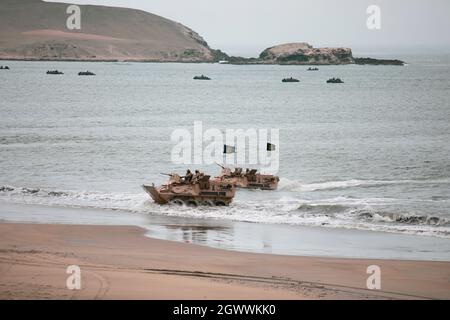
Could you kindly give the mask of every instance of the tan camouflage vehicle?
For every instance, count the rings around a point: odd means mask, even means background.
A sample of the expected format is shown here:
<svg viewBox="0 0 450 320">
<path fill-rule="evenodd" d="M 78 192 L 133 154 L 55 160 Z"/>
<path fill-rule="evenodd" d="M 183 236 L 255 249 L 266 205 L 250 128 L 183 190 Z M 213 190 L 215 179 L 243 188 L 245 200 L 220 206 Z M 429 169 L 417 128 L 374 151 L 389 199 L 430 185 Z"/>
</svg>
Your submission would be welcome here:
<svg viewBox="0 0 450 320">
<path fill-rule="evenodd" d="M 189 181 L 188 181 L 177 174 L 169 174 L 170 178 L 168 182 L 160 187 L 156 187 L 153 185 L 143 185 L 143 189 L 147 192 L 156 203 L 161 204 L 184 204 L 192 206 L 204 205 L 227 206 L 231 203 L 234 197 L 236 189 L 234 185 L 220 182 L 219 180 L 211 180 L 209 175 L 202 175 Z"/>
<path fill-rule="evenodd" d="M 230 168 L 220 166 L 222 167 L 221 174 L 216 178 L 224 184 L 232 184 L 240 188 L 256 189 L 267 190 L 276 190 L 278 186 L 279 178 L 278 176 L 262 174 L 258 173 L 256 169 L 247 169 L 244 173 L 241 168 L 235 168 L 233 172 Z"/>
</svg>

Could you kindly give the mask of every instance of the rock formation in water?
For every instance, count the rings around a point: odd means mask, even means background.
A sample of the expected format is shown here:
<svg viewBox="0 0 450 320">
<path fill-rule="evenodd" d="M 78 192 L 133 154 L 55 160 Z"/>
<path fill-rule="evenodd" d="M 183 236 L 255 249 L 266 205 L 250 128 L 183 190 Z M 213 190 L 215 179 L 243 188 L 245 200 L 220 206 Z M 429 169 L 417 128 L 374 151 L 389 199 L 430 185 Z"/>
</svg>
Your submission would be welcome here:
<svg viewBox="0 0 450 320">
<path fill-rule="evenodd" d="M 353 63 L 353 58 L 351 49 L 347 48 L 314 48 L 310 45 L 306 43 L 290 43 L 288 44 L 284 44 L 271 47 L 265 50 L 260 54 L 259 59 L 267 63 L 286 64 L 318 64 L 322 65 L 331 64 L 348 64 Z"/>
<path fill-rule="evenodd" d="M 383 59 L 365 58 L 354 58 L 355 62 L 355 64 L 364 65 L 397 65 L 401 66 L 405 65 L 405 62 L 395 59 Z"/>
<path fill-rule="evenodd" d="M 399 60 L 387 60 L 367 58 L 354 58 L 350 48 L 343 48 L 339 47 L 333 48 L 328 47 L 324 48 L 315 48 L 307 43 L 289 43 L 275 46 L 265 49 L 258 58 L 228 57 L 229 63 L 236 64 L 263 64 L 294 65 L 326 65 L 357 64 L 404 65 L 404 62 Z"/>
</svg>

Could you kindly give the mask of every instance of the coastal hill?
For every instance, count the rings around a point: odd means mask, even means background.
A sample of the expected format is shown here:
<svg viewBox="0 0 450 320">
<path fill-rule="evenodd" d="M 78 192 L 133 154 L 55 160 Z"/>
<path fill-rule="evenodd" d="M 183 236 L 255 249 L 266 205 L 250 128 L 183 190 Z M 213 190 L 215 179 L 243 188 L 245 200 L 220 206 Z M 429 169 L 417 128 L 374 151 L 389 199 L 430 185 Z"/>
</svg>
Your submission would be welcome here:
<svg viewBox="0 0 450 320">
<path fill-rule="evenodd" d="M 131 9 L 89 5 L 81 5 L 81 30 L 69 30 L 66 26 L 67 17 L 71 16 L 65 12 L 70 4 L 58 3 L 50 3 L 39 0 L 1 0 L 0 11 L 0 58 L 48 60 L 129 60 L 152 61 L 206 62 L 214 60 L 214 52 L 200 35 L 187 27 L 181 24 L 147 12 Z"/>
<path fill-rule="evenodd" d="M 365 58 L 354 58 L 350 48 L 315 48 L 306 43 L 291 43 L 274 46 L 263 51 L 258 58 L 231 57 L 219 50 L 211 49 L 203 38 L 198 33 L 179 23 L 141 10 L 113 7 L 90 5 L 81 5 L 81 30 L 70 30 L 65 26 L 69 15 L 66 11 L 69 3 L 51 3 L 40 0 L 1 0 L 0 11 L 0 59 L 37 60 L 145 61 L 154 62 L 216 62 L 225 60 L 232 64 L 294 64 L 301 65 L 312 64 L 319 65 L 346 64 L 403 65 L 403 61 Z"/>
</svg>

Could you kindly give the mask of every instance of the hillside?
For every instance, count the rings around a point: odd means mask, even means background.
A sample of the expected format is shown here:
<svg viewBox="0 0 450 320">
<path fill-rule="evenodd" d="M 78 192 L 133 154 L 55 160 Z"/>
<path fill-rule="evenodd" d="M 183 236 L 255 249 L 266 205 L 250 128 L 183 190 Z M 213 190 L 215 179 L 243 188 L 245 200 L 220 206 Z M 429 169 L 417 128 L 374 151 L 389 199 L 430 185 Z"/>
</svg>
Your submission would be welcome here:
<svg viewBox="0 0 450 320">
<path fill-rule="evenodd" d="M 214 61 L 214 50 L 210 49 L 202 37 L 192 30 L 181 24 L 147 12 L 132 9 L 87 5 L 80 6 L 81 10 L 81 30 L 67 30 L 66 25 L 68 4 L 62 3 L 49 3 L 38 0 L 0 0 L 0 59 L 76 60 L 125 60 L 148 61 L 207 62 Z"/>
</svg>

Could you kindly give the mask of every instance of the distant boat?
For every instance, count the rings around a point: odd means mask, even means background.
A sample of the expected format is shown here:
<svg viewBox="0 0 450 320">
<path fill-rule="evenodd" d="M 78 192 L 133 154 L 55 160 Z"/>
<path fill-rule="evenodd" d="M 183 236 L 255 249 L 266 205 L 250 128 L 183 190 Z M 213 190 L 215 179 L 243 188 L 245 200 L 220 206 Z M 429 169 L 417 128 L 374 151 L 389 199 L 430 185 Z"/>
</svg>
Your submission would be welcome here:
<svg viewBox="0 0 450 320">
<path fill-rule="evenodd" d="M 226 60 L 222 60 L 217 63 L 222 64 L 227 64 L 230 62 Z"/>
<path fill-rule="evenodd" d="M 60 75 L 64 74 L 64 73 L 57 70 L 51 70 L 47 71 L 47 74 L 52 75 Z"/>
<path fill-rule="evenodd" d="M 309 71 L 317 71 L 320 69 L 316 67 L 311 68 L 313 67 L 310 67 L 306 70 Z"/>
<path fill-rule="evenodd" d="M 84 72 L 79 72 L 78 75 L 81 76 L 95 76 L 95 73 L 88 71 Z"/>
<path fill-rule="evenodd" d="M 11 69 L 7 66 L 3 67 L 4 66 L 0 66 L 0 69 L 3 70 L 8 70 Z"/>
<path fill-rule="evenodd" d="M 334 78 L 334 77 L 326 81 L 328 83 L 345 83 L 339 78 Z"/>
<path fill-rule="evenodd" d="M 206 76 L 202 75 L 200 76 L 196 76 L 192 79 L 197 80 L 210 80 L 212 79 Z"/>
<path fill-rule="evenodd" d="M 299 82 L 301 81 L 292 77 L 288 78 L 286 78 L 282 79 L 283 84 L 285 82 Z"/>
</svg>

